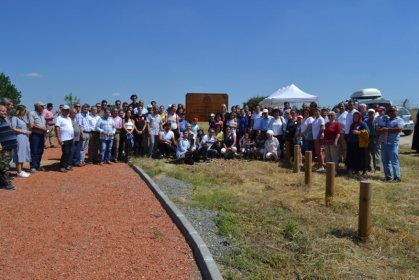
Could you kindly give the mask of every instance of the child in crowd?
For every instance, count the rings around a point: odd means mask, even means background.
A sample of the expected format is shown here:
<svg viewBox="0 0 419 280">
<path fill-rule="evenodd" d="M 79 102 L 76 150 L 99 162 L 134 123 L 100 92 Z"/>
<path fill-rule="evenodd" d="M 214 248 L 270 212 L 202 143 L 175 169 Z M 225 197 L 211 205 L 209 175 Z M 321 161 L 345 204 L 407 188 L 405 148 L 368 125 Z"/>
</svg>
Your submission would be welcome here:
<svg viewBox="0 0 419 280">
<path fill-rule="evenodd" d="M 243 136 L 240 140 L 241 153 L 242 153 L 244 158 L 247 159 L 249 158 L 252 150 L 252 147 L 254 144 L 250 136 L 248 131 L 246 131 Z"/>
</svg>

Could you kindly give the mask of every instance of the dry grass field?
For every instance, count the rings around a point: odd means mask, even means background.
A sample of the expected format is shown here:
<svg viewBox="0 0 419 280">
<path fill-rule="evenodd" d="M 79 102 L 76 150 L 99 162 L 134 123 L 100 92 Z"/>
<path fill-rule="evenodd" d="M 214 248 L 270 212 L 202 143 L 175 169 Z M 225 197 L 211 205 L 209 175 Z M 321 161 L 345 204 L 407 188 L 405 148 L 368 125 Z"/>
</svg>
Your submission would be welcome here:
<svg viewBox="0 0 419 280">
<path fill-rule="evenodd" d="M 295 174 L 288 168 L 283 168 L 272 162 L 217 159 L 209 163 L 200 163 L 193 166 L 172 164 L 163 160 L 140 159 L 135 162 L 153 176 L 162 174 L 182 180 L 194 186 L 193 199 L 184 203 L 192 206 L 214 210 L 218 212 L 217 221 L 219 233 L 227 237 L 235 249 L 218 260 L 225 279 L 419 279 L 419 191 L 417 181 L 419 166 L 419 155 L 411 153 L 406 146 L 401 149 L 402 183 L 384 183 L 382 173 L 371 173 L 365 177 L 354 177 L 340 176 L 336 177 L 336 191 L 330 208 L 325 206 L 325 174 L 313 174 L 313 184 L 309 187 L 304 184 L 304 173 Z M 370 239 L 366 242 L 359 241 L 357 236 L 358 222 L 359 189 L 360 181 L 367 179 L 373 183 L 372 206 L 372 216 L 373 224 Z"/>
</svg>

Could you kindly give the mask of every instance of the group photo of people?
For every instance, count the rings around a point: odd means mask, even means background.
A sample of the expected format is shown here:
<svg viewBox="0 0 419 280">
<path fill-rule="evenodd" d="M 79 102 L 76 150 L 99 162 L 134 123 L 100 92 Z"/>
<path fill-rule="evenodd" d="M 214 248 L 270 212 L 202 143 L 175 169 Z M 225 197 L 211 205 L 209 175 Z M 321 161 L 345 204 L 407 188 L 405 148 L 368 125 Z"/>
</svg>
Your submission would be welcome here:
<svg viewBox="0 0 419 280">
<path fill-rule="evenodd" d="M 281 163 L 293 162 L 295 145 L 299 145 L 303 156 L 305 151 L 312 151 L 316 164 L 316 172 L 325 172 L 326 162 L 333 162 L 350 176 L 384 171 L 384 179 L 388 181 L 401 181 L 401 174 L 398 159 L 398 150 L 400 134 L 404 125 L 403 119 L 397 116 L 397 107 L 387 109 L 383 107 L 367 108 L 366 104 L 359 104 L 356 109 L 353 101 L 339 104 L 334 110 L 319 107 L 315 101 L 310 104 L 302 104 L 301 108 L 293 107 L 287 101 L 281 107 L 241 106 L 232 106 L 229 111 L 225 104 L 221 104 L 218 112 L 211 113 L 205 121 L 197 118 L 186 119 L 186 107 L 182 104 L 170 104 L 166 107 L 152 100 L 148 105 L 136 95 L 132 94 L 128 103 L 117 100 L 110 104 L 106 100 L 93 104 L 81 104 L 77 102 L 70 106 L 61 103 L 56 110 L 53 103 L 36 102 L 31 108 L 21 104 L 15 106 L 8 98 L 2 98 L 0 104 L 0 129 L 2 160 L 0 184 L 3 188 L 13 189 L 9 174 L 9 167 L 12 162 L 16 169 L 16 176 L 26 178 L 37 172 L 46 170 L 41 163 L 44 149 L 60 147 L 62 152 L 58 171 L 65 173 L 71 171 L 75 167 L 82 167 L 88 163 L 100 165 L 127 162 L 133 157 L 147 157 L 155 159 L 168 159 L 175 163 L 193 164 L 199 162 L 209 162 L 213 159 L 219 158 L 227 160 L 263 160 Z"/>
</svg>

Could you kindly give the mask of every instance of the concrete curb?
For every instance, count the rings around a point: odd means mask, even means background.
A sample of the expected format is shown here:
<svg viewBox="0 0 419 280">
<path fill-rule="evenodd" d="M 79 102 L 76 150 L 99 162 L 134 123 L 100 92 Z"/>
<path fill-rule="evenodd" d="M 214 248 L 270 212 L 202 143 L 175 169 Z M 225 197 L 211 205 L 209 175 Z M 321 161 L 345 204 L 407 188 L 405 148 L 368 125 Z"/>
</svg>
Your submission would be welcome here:
<svg viewBox="0 0 419 280">
<path fill-rule="evenodd" d="M 146 172 L 139 167 L 131 163 L 128 164 L 139 174 L 156 196 L 169 215 L 185 237 L 192 250 L 203 277 L 203 279 L 216 280 L 222 280 L 223 278 L 208 248 L 198 233 L 179 209 L 175 205 L 164 192 L 162 192 L 157 184 L 150 178 Z"/>
</svg>

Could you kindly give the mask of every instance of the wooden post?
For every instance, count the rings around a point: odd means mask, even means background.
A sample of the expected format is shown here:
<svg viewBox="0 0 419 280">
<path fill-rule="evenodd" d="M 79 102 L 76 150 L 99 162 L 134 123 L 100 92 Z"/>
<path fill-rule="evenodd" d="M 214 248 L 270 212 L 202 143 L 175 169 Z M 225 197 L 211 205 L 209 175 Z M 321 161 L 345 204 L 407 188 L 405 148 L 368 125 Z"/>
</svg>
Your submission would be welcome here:
<svg viewBox="0 0 419 280">
<path fill-rule="evenodd" d="M 301 146 L 299 145 L 294 145 L 294 155 L 293 172 L 295 173 L 299 173 L 300 171 L 301 153 Z"/>
<path fill-rule="evenodd" d="M 326 165 L 326 189 L 325 196 L 326 206 L 328 207 L 330 206 L 332 201 L 332 197 L 334 196 L 335 188 L 335 163 L 333 162 L 327 162 Z"/>
<path fill-rule="evenodd" d="M 306 151 L 305 154 L 305 183 L 306 185 L 310 185 L 311 184 L 312 172 L 312 151 Z"/>
<path fill-rule="evenodd" d="M 359 219 L 358 232 L 358 236 L 362 241 L 366 241 L 370 235 L 371 227 L 371 206 L 372 190 L 372 186 L 371 182 L 367 181 L 361 181 L 360 184 L 359 210 Z"/>
</svg>

